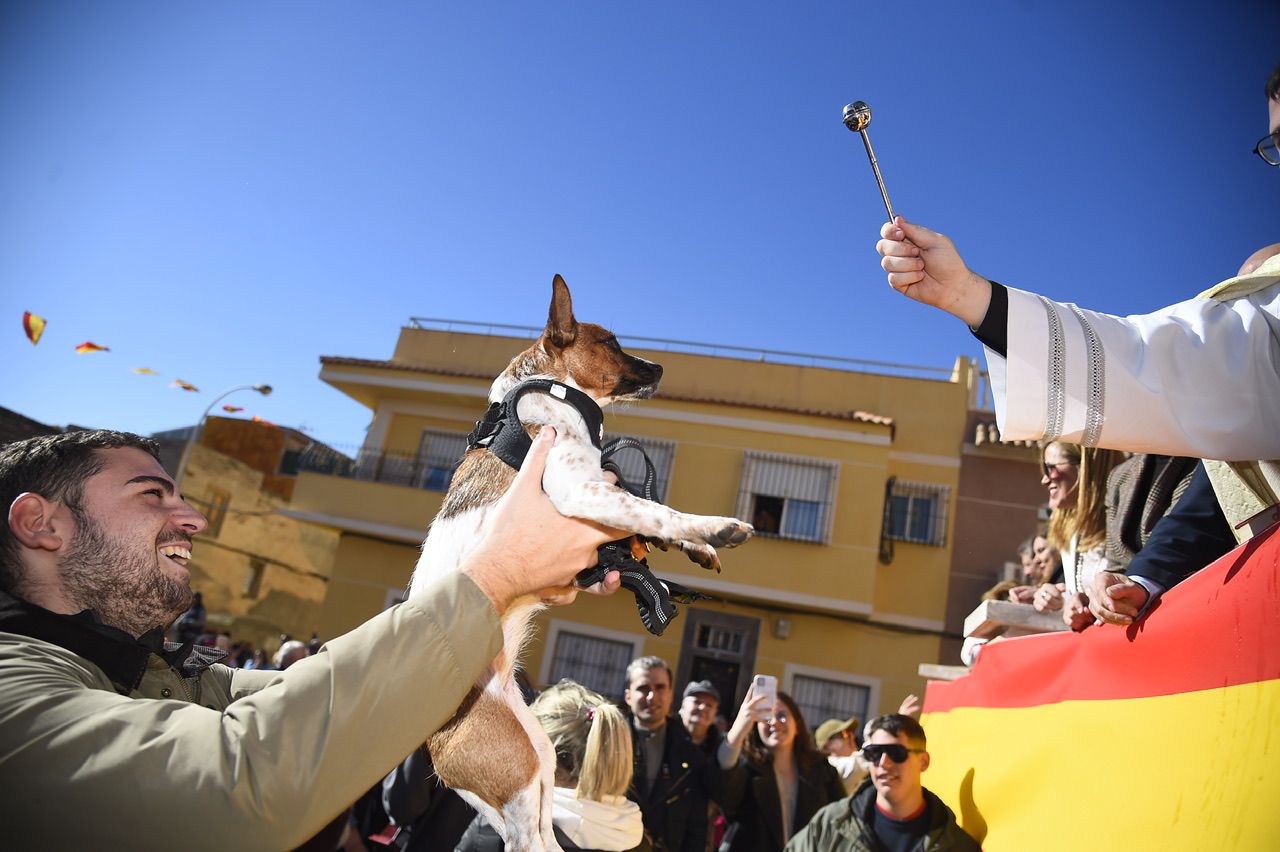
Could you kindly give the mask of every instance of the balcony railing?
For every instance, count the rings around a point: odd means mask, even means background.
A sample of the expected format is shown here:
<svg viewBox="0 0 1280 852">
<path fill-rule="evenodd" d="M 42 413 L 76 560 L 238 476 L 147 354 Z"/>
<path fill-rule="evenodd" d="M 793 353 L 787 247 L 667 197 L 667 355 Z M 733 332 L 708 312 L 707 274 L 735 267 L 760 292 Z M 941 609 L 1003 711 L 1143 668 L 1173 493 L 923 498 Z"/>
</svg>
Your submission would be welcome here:
<svg viewBox="0 0 1280 852">
<path fill-rule="evenodd" d="M 442 492 L 446 490 L 456 463 L 430 459 L 419 454 L 382 450 L 377 448 L 347 445 L 332 445 L 328 447 L 312 446 L 300 451 L 285 454 L 280 472 L 287 474 L 310 472 L 358 480 L 379 482 Z"/>
</svg>

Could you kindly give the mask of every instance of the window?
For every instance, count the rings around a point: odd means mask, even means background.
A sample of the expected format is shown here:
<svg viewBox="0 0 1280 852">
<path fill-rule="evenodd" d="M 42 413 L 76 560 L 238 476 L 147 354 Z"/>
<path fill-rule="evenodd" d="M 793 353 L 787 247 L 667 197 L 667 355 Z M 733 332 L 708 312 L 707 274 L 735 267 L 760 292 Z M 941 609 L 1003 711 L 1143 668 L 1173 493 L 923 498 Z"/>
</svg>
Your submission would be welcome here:
<svg viewBox="0 0 1280 852">
<path fill-rule="evenodd" d="M 580 624 L 567 624 L 553 621 L 548 637 L 549 663 L 544 663 L 542 680 L 547 684 L 553 684 L 567 678 L 611 698 L 621 699 L 625 685 L 625 673 L 627 665 L 638 656 L 641 643 L 637 638 L 620 632 L 589 628 Z"/>
<path fill-rule="evenodd" d="M 417 456 L 417 462 L 421 467 L 419 483 L 423 489 L 442 492 L 447 491 L 454 472 L 466 451 L 467 435 L 451 432 L 429 429 L 424 431 Z"/>
<path fill-rule="evenodd" d="M 846 679 L 834 671 L 831 677 L 821 677 L 811 674 L 792 673 L 789 692 L 804 716 L 806 725 L 812 730 L 828 719 L 847 719 L 856 716 L 864 725 L 868 719 L 868 713 L 872 705 L 873 685 Z M 823 744 L 817 742 L 819 749 Z"/>
<path fill-rule="evenodd" d="M 828 541 L 837 464 L 825 460 L 752 452 L 748 452 L 744 459 L 744 468 L 737 512 L 739 517 L 750 519 L 757 533 L 784 538 L 817 542 Z"/>
<path fill-rule="evenodd" d="M 949 487 L 934 484 L 894 481 L 889 489 L 885 520 L 887 538 L 899 541 L 934 546 L 945 546 L 945 541 Z"/>
<path fill-rule="evenodd" d="M 215 487 L 210 487 L 207 492 L 207 499 L 187 498 L 187 502 L 195 506 L 205 516 L 208 523 L 207 530 L 202 534 L 211 537 L 218 537 L 227 514 L 230 501 L 230 494 L 225 490 Z"/>
<path fill-rule="evenodd" d="M 675 446 L 674 442 L 633 436 L 606 434 L 605 444 L 617 438 L 627 437 L 640 443 L 654 466 L 655 474 L 654 492 L 658 502 L 665 502 L 671 470 Z M 643 484 L 646 474 L 646 466 L 640 452 L 632 448 L 621 449 L 612 459 L 622 472 L 622 479 L 627 483 L 637 488 Z"/>
<path fill-rule="evenodd" d="M 242 597 L 257 598 L 260 594 L 265 571 L 265 564 L 261 559 L 251 558 L 242 588 Z"/>
</svg>

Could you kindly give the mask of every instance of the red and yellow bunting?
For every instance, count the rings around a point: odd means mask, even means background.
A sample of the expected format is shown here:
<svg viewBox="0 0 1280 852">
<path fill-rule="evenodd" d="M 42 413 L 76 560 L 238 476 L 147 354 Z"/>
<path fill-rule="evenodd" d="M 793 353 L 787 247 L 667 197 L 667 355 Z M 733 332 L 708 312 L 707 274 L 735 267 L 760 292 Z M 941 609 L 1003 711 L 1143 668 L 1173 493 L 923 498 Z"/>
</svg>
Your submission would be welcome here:
<svg viewBox="0 0 1280 852">
<path fill-rule="evenodd" d="M 276 425 L 272 422 L 260 417 L 260 416 L 255 415 L 251 417 L 251 421 L 257 423 L 272 427 L 276 427 Z"/>
<path fill-rule="evenodd" d="M 24 332 L 29 341 L 34 345 L 38 344 L 47 324 L 45 319 L 30 312 L 23 312 L 23 326 Z"/>
<path fill-rule="evenodd" d="M 190 392 L 198 392 L 199 390 L 197 387 L 187 382 L 180 379 L 175 379 L 173 383 L 169 386 L 175 388 L 180 388 L 185 391 Z"/>
<path fill-rule="evenodd" d="M 234 413 L 243 411 L 245 409 L 243 407 L 225 404 L 221 407 L 224 412 L 230 413 Z"/>
<path fill-rule="evenodd" d="M 1102 624 L 1077 634 L 1026 637 L 988 644 L 970 673 L 952 683 L 929 684 L 924 719 L 932 761 L 924 783 L 950 804 L 965 828 L 989 850 L 1109 848 L 1122 849 L 1280 849 L 1280 823 L 1273 808 L 1280 789 L 1280 653 L 1280 536 L 1273 527 L 1169 591 L 1142 623 L 1125 628 Z"/>
<path fill-rule="evenodd" d="M 88 341 L 75 346 L 75 351 L 79 354 L 85 354 L 99 352 L 110 351 L 110 348 Z"/>
<path fill-rule="evenodd" d="M 134 368 L 133 372 L 137 374 L 150 375 L 157 375 L 156 371 L 149 368 L 143 367 L 138 368 Z"/>
</svg>

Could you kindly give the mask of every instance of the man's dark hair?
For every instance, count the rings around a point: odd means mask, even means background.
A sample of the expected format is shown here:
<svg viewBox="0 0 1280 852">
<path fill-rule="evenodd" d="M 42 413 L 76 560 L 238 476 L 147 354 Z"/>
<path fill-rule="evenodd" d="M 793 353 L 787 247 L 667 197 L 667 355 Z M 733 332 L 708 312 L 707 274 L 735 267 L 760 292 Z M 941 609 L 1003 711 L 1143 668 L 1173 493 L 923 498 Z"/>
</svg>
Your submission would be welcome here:
<svg viewBox="0 0 1280 852">
<path fill-rule="evenodd" d="M 7 519 L 8 510 L 19 495 L 26 492 L 35 493 L 49 500 L 62 502 L 77 516 L 81 515 L 81 503 L 85 481 L 102 469 L 103 461 L 95 451 L 120 448 L 137 448 L 159 460 L 159 445 L 153 440 L 129 433 L 106 430 L 70 432 L 27 439 L 0 447 L 0 505 Z M 0 523 L 0 589 L 11 592 L 15 587 L 19 565 L 19 547 L 7 522 Z"/>
<path fill-rule="evenodd" d="M 866 736 L 868 740 L 875 731 L 882 730 L 896 737 L 900 734 L 905 735 L 908 740 L 922 748 L 927 747 L 927 740 L 923 727 L 913 717 L 903 714 L 895 713 L 880 716 L 872 720 L 867 727 Z"/>
<path fill-rule="evenodd" d="M 1277 65 L 1268 79 L 1266 85 L 1266 94 L 1269 100 L 1275 100 L 1280 101 L 1280 65 Z"/>
</svg>

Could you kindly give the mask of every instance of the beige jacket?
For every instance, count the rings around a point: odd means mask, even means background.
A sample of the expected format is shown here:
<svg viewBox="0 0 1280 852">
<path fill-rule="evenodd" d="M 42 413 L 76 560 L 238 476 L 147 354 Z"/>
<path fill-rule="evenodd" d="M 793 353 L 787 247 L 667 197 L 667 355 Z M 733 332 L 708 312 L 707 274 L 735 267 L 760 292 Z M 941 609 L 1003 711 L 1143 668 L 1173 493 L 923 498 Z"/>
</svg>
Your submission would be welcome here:
<svg viewBox="0 0 1280 852">
<path fill-rule="evenodd" d="M 288 850 L 313 836 L 450 718 L 474 681 L 498 653 L 502 641 L 498 617 L 488 599 L 468 578 L 454 574 L 345 635 L 329 641 L 322 652 L 282 672 L 237 670 L 215 665 L 199 679 L 198 696 L 190 694 L 193 683 L 153 656 L 138 691 L 120 696 L 102 670 L 65 648 L 23 635 L 0 633 L 0 829 L 7 849 Z"/>
</svg>

